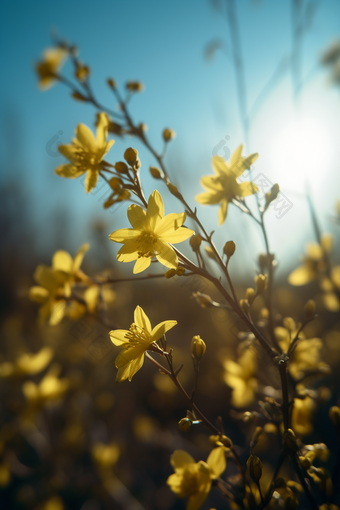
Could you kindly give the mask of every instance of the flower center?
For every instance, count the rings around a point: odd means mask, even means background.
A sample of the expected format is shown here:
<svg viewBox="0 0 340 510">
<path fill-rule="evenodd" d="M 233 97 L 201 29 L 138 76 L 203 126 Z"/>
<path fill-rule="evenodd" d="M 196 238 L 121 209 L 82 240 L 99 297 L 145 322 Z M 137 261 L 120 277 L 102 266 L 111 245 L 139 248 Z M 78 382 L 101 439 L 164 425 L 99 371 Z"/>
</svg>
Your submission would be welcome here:
<svg viewBox="0 0 340 510">
<path fill-rule="evenodd" d="M 128 347 L 134 346 L 142 343 L 144 344 L 149 341 L 150 338 L 147 332 L 142 328 L 133 322 L 130 327 L 128 332 L 125 335 L 125 339 L 126 337 L 129 341 Z"/>
<path fill-rule="evenodd" d="M 156 255 L 155 246 L 158 238 L 156 234 L 152 232 L 145 231 L 140 234 L 136 240 L 138 244 L 138 257 L 151 257 Z"/>
</svg>

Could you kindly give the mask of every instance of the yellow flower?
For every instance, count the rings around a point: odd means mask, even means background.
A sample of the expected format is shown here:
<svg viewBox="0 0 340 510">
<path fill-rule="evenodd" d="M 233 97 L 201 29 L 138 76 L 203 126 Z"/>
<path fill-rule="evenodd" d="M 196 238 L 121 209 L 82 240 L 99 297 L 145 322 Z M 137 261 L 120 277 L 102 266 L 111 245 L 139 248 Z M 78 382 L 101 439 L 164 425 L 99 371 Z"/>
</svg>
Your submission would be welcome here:
<svg viewBox="0 0 340 510">
<path fill-rule="evenodd" d="M 112 330 L 109 334 L 112 342 L 117 346 L 121 347 L 124 350 L 116 357 L 115 364 L 118 370 L 116 382 L 120 382 L 128 378 L 130 382 L 132 378 L 142 366 L 144 361 L 144 355 L 147 350 L 155 350 L 160 353 L 160 349 L 156 343 L 165 333 L 176 325 L 177 321 L 171 320 L 165 321 L 152 328 L 150 321 L 141 307 L 137 306 L 134 312 L 134 323 L 130 326 L 129 330 Z"/>
<path fill-rule="evenodd" d="M 78 302 L 73 300 L 67 305 L 66 298 L 70 298 L 71 294 L 71 288 L 76 279 L 82 280 L 87 277 L 79 270 L 84 256 L 89 247 L 89 244 L 83 244 L 73 259 L 67 251 L 60 250 L 55 253 L 52 259 L 52 267 L 41 265 L 38 266 L 34 274 L 34 278 L 39 285 L 31 287 L 29 294 L 30 299 L 41 304 L 39 311 L 39 321 L 42 325 L 50 315 L 49 325 L 58 325 L 63 318 L 67 314 L 73 319 L 78 318 L 86 312 L 85 306 Z"/>
<path fill-rule="evenodd" d="M 257 369 L 257 365 L 256 356 L 252 349 L 248 347 L 246 351 L 238 358 L 237 362 L 230 360 L 225 360 L 223 364 L 225 369 L 224 380 L 226 384 L 232 388 L 232 394 L 231 403 L 233 407 L 242 408 L 252 403 L 255 397 L 257 388 L 257 380 L 254 376 Z"/>
<path fill-rule="evenodd" d="M 53 255 L 52 262 L 52 268 L 57 271 L 59 271 L 64 274 L 65 278 L 64 285 L 64 297 L 71 297 L 71 286 L 77 279 L 81 280 L 87 277 L 80 271 L 80 267 L 82 263 L 85 254 L 89 248 L 89 244 L 85 242 L 80 248 L 75 255 L 74 260 L 69 253 L 63 250 L 59 250 Z"/>
<path fill-rule="evenodd" d="M 186 510 L 195 510 L 199 509 L 206 499 L 211 489 L 212 481 L 218 478 L 224 471 L 226 467 L 226 463 L 224 447 L 218 447 L 211 452 L 206 462 L 202 461 L 196 463 L 190 454 L 182 450 L 176 450 L 171 457 L 170 462 L 176 472 L 168 477 L 167 483 L 171 489 L 178 497 L 188 499 Z"/>
<path fill-rule="evenodd" d="M 49 88 L 56 83 L 56 77 L 57 73 L 62 66 L 68 54 L 67 50 L 63 48 L 57 47 L 59 48 L 50 48 L 45 50 L 43 54 L 43 60 L 37 63 L 36 67 L 36 71 L 38 75 L 39 79 L 39 87 L 45 90 Z"/>
<path fill-rule="evenodd" d="M 31 381 L 26 381 L 22 387 L 23 392 L 29 404 L 34 405 L 43 405 L 47 402 L 60 399 L 69 388 L 70 381 L 66 378 L 60 379 L 58 377 L 61 370 L 61 365 L 55 364 L 51 366 L 48 372 L 43 378 L 38 385 Z"/>
<path fill-rule="evenodd" d="M 303 399 L 294 398 L 294 401 L 291 418 L 292 422 L 292 427 L 296 433 L 301 436 L 310 435 L 313 431 L 313 415 L 316 408 L 316 404 L 312 398 L 307 396 Z"/>
<path fill-rule="evenodd" d="M 178 260 L 177 255 L 170 243 L 176 244 L 189 238 L 195 232 L 182 226 L 186 218 L 186 213 L 174 213 L 164 216 L 164 206 L 161 196 L 157 190 L 150 195 L 146 211 L 137 205 L 132 204 L 127 211 L 128 218 L 133 228 L 127 228 L 118 230 L 112 233 L 109 237 L 112 241 L 123 244 L 117 255 L 117 260 L 121 262 L 127 262 L 136 261 L 133 271 L 134 274 L 140 273 L 149 267 L 153 256 L 157 257 L 158 261 L 167 267 L 176 269 L 178 265 Z"/>
<path fill-rule="evenodd" d="M 76 178 L 82 175 L 86 172 L 85 189 L 88 194 L 96 185 L 98 179 L 102 161 L 104 157 L 114 143 L 114 140 L 107 141 L 108 128 L 109 122 L 106 113 L 100 113 L 98 117 L 98 121 L 96 133 L 98 134 L 96 139 L 91 130 L 84 124 L 78 124 L 76 131 L 76 138 L 72 139 L 72 144 L 66 145 L 60 145 L 58 149 L 71 163 L 60 165 L 55 171 L 58 176 L 69 178 Z"/>
<path fill-rule="evenodd" d="M 9 362 L 5 362 L 0 365 L 0 378 L 14 377 L 18 377 L 28 375 L 33 375 L 38 373 L 45 369 L 50 362 L 53 356 L 54 352 L 51 347 L 46 346 L 36 353 L 32 354 L 28 353 L 21 354 L 13 363 Z"/>
<path fill-rule="evenodd" d="M 258 154 L 252 154 L 244 159 L 241 155 L 243 146 L 241 144 L 235 151 L 231 157 L 229 165 L 222 157 L 214 156 L 212 160 L 212 166 L 216 176 L 203 176 L 200 181 L 202 186 L 207 191 L 196 196 L 196 200 L 200 203 L 206 205 L 220 204 L 218 215 L 219 223 L 222 226 L 227 216 L 227 211 L 228 205 L 234 198 L 252 195 L 258 191 L 258 187 L 250 182 L 238 183 L 237 178 L 241 176 L 245 170 L 249 168 L 253 162 L 257 159 Z"/>
<path fill-rule="evenodd" d="M 312 371 L 323 370 L 327 371 L 329 369 L 328 365 L 321 360 L 321 350 L 323 346 L 322 340 L 318 338 L 312 338 L 306 339 L 304 333 L 300 332 L 296 347 L 290 357 L 288 370 L 294 379 L 297 380 L 301 378 L 305 373 Z M 286 328 L 280 327 L 276 327 L 274 331 L 277 340 L 280 347 L 284 352 L 288 352 L 291 341 L 296 336 L 297 330 L 290 333 Z"/>
</svg>

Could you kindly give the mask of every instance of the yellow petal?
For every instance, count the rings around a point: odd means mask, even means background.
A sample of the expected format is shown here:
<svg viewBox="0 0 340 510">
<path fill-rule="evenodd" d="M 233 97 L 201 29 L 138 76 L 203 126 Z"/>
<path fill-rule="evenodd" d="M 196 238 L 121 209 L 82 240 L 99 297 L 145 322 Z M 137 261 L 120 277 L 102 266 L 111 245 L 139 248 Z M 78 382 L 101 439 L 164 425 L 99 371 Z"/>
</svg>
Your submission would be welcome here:
<svg viewBox="0 0 340 510">
<path fill-rule="evenodd" d="M 64 283 L 65 279 L 65 275 L 57 271 L 50 267 L 43 265 L 39 265 L 36 269 L 34 274 L 34 278 L 38 284 L 47 289 L 52 293 L 53 293 Z"/>
<path fill-rule="evenodd" d="M 149 267 L 151 263 L 151 258 L 149 257 L 141 257 L 139 258 L 138 258 L 134 266 L 133 270 L 133 274 L 137 274 L 143 271 Z"/>
<path fill-rule="evenodd" d="M 115 361 L 115 364 L 116 368 L 121 368 L 132 361 L 138 358 L 142 355 L 145 350 L 142 346 L 138 345 L 127 349 L 125 349 L 119 353 Z"/>
<path fill-rule="evenodd" d="M 140 235 L 142 233 L 138 230 L 127 228 L 122 228 L 124 229 L 120 229 L 113 232 L 109 235 L 109 239 L 115 242 L 122 243 L 129 239 L 129 240 L 134 239 Z"/>
<path fill-rule="evenodd" d="M 161 220 L 156 227 L 155 232 L 158 236 L 162 236 L 169 234 L 175 230 L 180 228 L 186 220 L 186 213 L 170 213 Z"/>
<path fill-rule="evenodd" d="M 151 334 L 151 324 L 149 319 L 142 308 L 139 306 L 137 306 L 134 312 L 134 321 L 136 325 L 144 329 L 147 333 Z"/>
<path fill-rule="evenodd" d="M 214 171 L 218 176 L 222 176 L 226 174 L 228 172 L 229 168 L 228 164 L 227 163 L 222 157 L 218 156 L 213 156 L 212 161 L 212 167 Z"/>
<path fill-rule="evenodd" d="M 130 262 L 136 260 L 137 260 L 138 256 L 137 246 L 135 241 L 131 240 L 130 241 L 126 241 L 122 247 L 120 249 L 117 254 L 117 260 L 120 262 Z"/>
<path fill-rule="evenodd" d="M 187 503 L 186 510 L 197 510 L 202 506 L 205 501 L 206 500 L 211 488 L 211 483 L 210 481 L 205 484 L 201 486 L 199 492 L 198 492 L 194 494 L 189 498 Z"/>
<path fill-rule="evenodd" d="M 67 273 L 70 273 L 72 269 L 73 260 L 70 254 L 64 250 L 60 250 L 56 252 L 55 253 L 52 258 L 52 265 L 53 269 L 63 271 Z"/>
<path fill-rule="evenodd" d="M 158 253 L 156 256 L 159 262 L 166 266 L 167 267 L 176 269 L 178 266 L 178 259 L 177 255 L 172 247 L 168 244 L 164 242 L 160 239 L 159 238 L 156 245 L 157 253 Z"/>
<path fill-rule="evenodd" d="M 314 242 L 310 242 L 312 243 L 307 243 L 306 248 L 306 253 L 308 257 L 316 261 L 321 260 L 323 256 L 322 248 L 321 247 L 318 243 Z"/>
<path fill-rule="evenodd" d="M 54 171 L 58 176 L 66 178 L 69 178 L 73 179 L 78 177 L 84 173 L 84 170 L 81 170 L 77 167 L 71 163 L 67 164 L 65 164 L 61 165 L 54 170 Z"/>
<path fill-rule="evenodd" d="M 98 149 L 97 143 L 95 138 L 92 132 L 87 126 L 83 124 L 79 124 L 77 127 L 76 131 L 76 135 L 77 139 L 83 147 L 84 148 L 89 152 L 96 153 Z"/>
<path fill-rule="evenodd" d="M 146 216 L 146 211 L 139 206 L 135 204 L 133 204 L 128 207 L 127 213 L 129 221 L 131 225 L 134 229 L 141 230 L 146 221 L 147 217 Z"/>
<path fill-rule="evenodd" d="M 217 193 L 204 192 L 197 195 L 196 194 L 195 200 L 203 205 L 214 205 L 218 204 L 221 200 L 222 197 L 220 192 L 218 193 Z"/>
<path fill-rule="evenodd" d="M 171 233 L 161 235 L 161 239 L 165 242 L 175 244 L 185 241 L 195 233 L 194 231 L 188 228 L 180 227 L 180 228 L 176 230 Z"/>
<path fill-rule="evenodd" d="M 207 460 L 207 463 L 213 475 L 212 478 L 215 479 L 219 477 L 224 471 L 226 468 L 226 460 L 225 456 L 224 447 L 219 447 L 212 450 Z"/>
<path fill-rule="evenodd" d="M 41 349 L 41 350 L 34 354 L 27 353 L 22 355 L 16 362 L 19 369 L 23 372 L 27 374 L 36 374 L 40 372 L 45 369 L 52 359 L 54 352 L 52 348 L 47 346 Z"/>
<path fill-rule="evenodd" d="M 314 279 L 316 275 L 315 274 L 309 267 L 305 265 L 301 265 L 292 272 L 288 277 L 288 282 L 292 285 L 296 286 L 300 286 L 304 285 L 308 283 Z"/>
<path fill-rule="evenodd" d="M 126 334 L 129 332 L 126 330 L 113 330 L 109 332 L 109 335 L 112 342 L 113 343 L 117 346 L 120 346 L 124 344 L 129 342 L 130 341 L 126 338 Z"/>
<path fill-rule="evenodd" d="M 73 272 L 75 272 L 79 270 L 81 265 L 82 264 L 85 253 L 89 250 L 90 245 L 88 243 L 84 243 L 80 248 L 75 255 L 73 263 Z"/>
<path fill-rule="evenodd" d="M 130 366 L 130 371 L 129 375 L 128 380 L 131 381 L 133 376 L 139 371 L 143 364 L 144 360 L 144 352 L 140 357 L 133 361 Z"/>
<path fill-rule="evenodd" d="M 172 454 L 170 458 L 170 462 L 172 466 L 175 470 L 183 467 L 188 464 L 193 464 L 196 462 L 190 454 L 183 450 L 175 450 L 173 454 Z"/>
<path fill-rule="evenodd" d="M 151 336 L 152 334 L 153 341 L 156 341 L 160 339 L 164 334 L 175 326 L 177 325 L 177 321 L 172 320 L 168 320 L 160 323 L 152 329 Z"/>
<path fill-rule="evenodd" d="M 85 189 L 86 193 L 90 193 L 95 187 L 97 183 L 99 175 L 99 171 L 95 170 L 88 170 L 86 175 L 85 184 Z"/>
<path fill-rule="evenodd" d="M 212 190 L 215 191 L 220 191 L 223 189 L 220 181 L 218 177 L 212 176 L 204 176 L 200 179 L 200 183 L 204 189 L 205 188 L 208 191 Z"/>
<path fill-rule="evenodd" d="M 147 215 L 150 229 L 154 230 L 159 221 L 164 217 L 164 206 L 162 198 L 160 194 L 156 189 L 151 194 L 149 198 L 147 209 Z"/>
<path fill-rule="evenodd" d="M 239 189 L 240 191 L 239 196 L 248 196 L 254 194 L 258 192 L 258 187 L 254 184 L 251 182 L 241 182 L 243 183 L 239 184 Z"/>
<path fill-rule="evenodd" d="M 98 147 L 102 147 L 106 144 L 106 140 L 108 129 L 109 122 L 108 119 L 107 114 L 103 112 L 100 112 L 98 116 L 98 121 L 96 135 L 97 133 L 97 139 Z"/>
<path fill-rule="evenodd" d="M 339 300 L 337 296 L 334 292 L 327 292 L 322 295 L 323 302 L 326 309 L 332 312 L 338 312 L 340 308 L 340 304 Z"/>
<path fill-rule="evenodd" d="M 223 199 L 219 208 L 218 213 L 218 217 L 219 225 L 221 225 L 225 222 L 227 215 L 228 206 L 228 202 L 227 199 Z"/>
<path fill-rule="evenodd" d="M 72 144 L 63 144 L 58 146 L 58 149 L 60 153 L 68 159 L 73 162 L 78 160 L 78 158 L 79 148 Z"/>
<path fill-rule="evenodd" d="M 86 303 L 88 310 L 90 313 L 94 313 L 96 309 L 100 292 L 100 289 L 98 285 L 91 285 L 85 290 L 84 295 L 84 299 Z"/>
<path fill-rule="evenodd" d="M 49 320 L 49 324 L 52 326 L 58 325 L 64 317 L 66 312 L 66 301 L 62 300 L 60 300 L 53 305 L 51 311 L 51 315 Z"/>
<path fill-rule="evenodd" d="M 234 152 L 231 157 L 230 160 L 230 165 L 231 167 L 236 164 L 241 157 L 243 148 L 243 147 L 242 143 Z"/>
<path fill-rule="evenodd" d="M 29 299 L 33 301 L 37 302 L 41 304 L 45 302 L 49 295 L 49 293 L 47 289 L 43 287 L 39 286 L 34 286 L 30 288 L 29 293 Z"/>
</svg>

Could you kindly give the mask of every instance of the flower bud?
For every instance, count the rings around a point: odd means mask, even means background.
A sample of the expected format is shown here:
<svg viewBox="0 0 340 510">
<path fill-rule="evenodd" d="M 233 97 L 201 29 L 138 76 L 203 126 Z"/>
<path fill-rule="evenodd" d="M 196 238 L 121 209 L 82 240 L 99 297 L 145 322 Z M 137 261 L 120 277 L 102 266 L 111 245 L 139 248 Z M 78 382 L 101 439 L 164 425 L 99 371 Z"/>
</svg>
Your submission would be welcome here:
<svg viewBox="0 0 340 510">
<path fill-rule="evenodd" d="M 294 451 L 298 451 L 298 447 L 295 434 L 293 430 L 292 429 L 288 429 L 286 433 L 285 432 L 284 441 L 285 443 L 288 448 Z"/>
<path fill-rule="evenodd" d="M 114 90 L 116 89 L 117 85 L 116 81 L 115 80 L 110 78 L 110 79 L 107 80 L 107 83 L 110 88 Z"/>
<path fill-rule="evenodd" d="M 139 158 L 137 158 L 137 160 L 135 164 L 136 169 L 140 169 L 141 167 L 141 162 Z"/>
<path fill-rule="evenodd" d="M 247 299 L 241 299 L 240 302 L 240 307 L 243 312 L 246 313 L 249 311 L 249 307 L 250 307 L 249 303 Z"/>
<path fill-rule="evenodd" d="M 246 293 L 246 298 L 250 306 L 253 302 L 255 297 L 255 290 L 252 288 L 247 288 Z"/>
<path fill-rule="evenodd" d="M 329 412 L 329 416 L 335 426 L 338 427 L 340 426 L 340 409 L 338 406 L 334 406 L 330 408 Z"/>
<path fill-rule="evenodd" d="M 131 92 L 141 92 L 144 90 L 144 86 L 141 82 L 135 81 L 130 81 L 126 83 L 126 89 L 130 91 Z"/>
<path fill-rule="evenodd" d="M 287 317 L 283 319 L 283 324 L 286 329 L 291 332 L 296 330 L 296 325 L 294 320 L 290 317 Z"/>
<path fill-rule="evenodd" d="M 165 275 L 164 275 L 166 279 L 169 279 L 175 276 L 176 274 L 176 270 L 172 268 L 167 271 L 166 271 Z"/>
<path fill-rule="evenodd" d="M 266 290 L 268 282 L 268 276 L 266 275 L 260 274 L 255 277 L 255 281 L 257 288 L 258 293 L 262 293 L 265 289 Z"/>
<path fill-rule="evenodd" d="M 76 91 L 71 94 L 73 98 L 79 101 L 86 102 L 88 101 L 87 97 L 83 96 L 83 95 Z"/>
<path fill-rule="evenodd" d="M 80 82 L 84 82 L 86 81 L 90 74 L 90 70 L 88 66 L 77 63 L 76 67 L 75 76 Z"/>
<path fill-rule="evenodd" d="M 262 475 L 262 464 L 260 460 L 257 456 L 253 455 L 252 455 L 248 458 L 247 463 L 247 468 L 250 476 L 254 482 L 258 482 L 260 479 Z"/>
<path fill-rule="evenodd" d="M 252 422 L 255 418 L 254 414 L 248 411 L 243 413 L 242 421 L 245 423 L 249 423 Z"/>
<path fill-rule="evenodd" d="M 314 300 L 310 299 L 311 300 L 308 300 L 305 306 L 305 316 L 307 320 L 314 318 L 315 314 L 316 306 L 316 304 Z"/>
<path fill-rule="evenodd" d="M 109 184 L 112 189 L 115 190 L 119 189 L 121 187 L 122 183 L 121 179 L 116 177 L 113 177 L 109 180 Z"/>
<path fill-rule="evenodd" d="M 150 166 L 150 172 L 153 178 L 154 177 L 156 179 L 160 179 L 162 178 L 162 174 L 161 170 L 156 167 L 154 167 Z"/>
<path fill-rule="evenodd" d="M 201 244 L 202 242 L 202 238 L 199 233 L 195 235 L 191 236 L 190 240 L 189 240 L 191 247 L 194 252 L 198 252 Z"/>
<path fill-rule="evenodd" d="M 187 432 L 188 432 L 192 424 L 192 422 L 189 418 L 185 417 L 187 418 L 183 418 L 178 422 L 178 426 L 181 431 L 186 433 Z"/>
<path fill-rule="evenodd" d="M 171 129 L 167 128 L 163 130 L 163 138 L 165 142 L 169 142 L 170 140 L 175 138 L 176 136 L 176 132 Z"/>
<path fill-rule="evenodd" d="M 197 335 L 192 338 L 191 345 L 191 354 L 194 359 L 199 362 L 204 354 L 206 350 L 206 346 L 205 342 L 201 339 L 199 335 Z"/>
<path fill-rule="evenodd" d="M 169 182 L 167 182 L 167 186 L 171 194 L 175 196 L 176 198 L 181 199 L 183 198 L 181 193 L 179 192 L 178 188 L 171 183 Z"/>
<path fill-rule="evenodd" d="M 302 456 L 299 456 L 299 460 L 301 464 L 306 470 L 310 468 L 312 464 L 312 462 L 310 458 Z"/>
<path fill-rule="evenodd" d="M 127 148 L 124 154 L 124 158 L 126 161 L 130 166 L 134 166 L 137 163 L 138 159 L 138 151 L 132 148 Z"/>
<path fill-rule="evenodd" d="M 270 203 L 274 201 L 277 197 L 280 190 L 280 188 L 278 184 L 277 183 L 273 185 L 270 191 L 265 194 L 265 210 L 269 207 Z"/>
<path fill-rule="evenodd" d="M 232 257 L 236 249 L 236 245 L 234 241 L 229 241 L 225 243 L 223 250 L 224 254 L 226 255 L 228 260 Z"/>
<path fill-rule="evenodd" d="M 194 292 L 192 295 L 193 298 L 195 298 L 199 305 L 203 308 L 207 308 L 214 307 L 215 305 L 215 303 L 210 296 L 199 292 Z"/>
<path fill-rule="evenodd" d="M 214 436 L 210 436 L 209 439 L 210 443 L 214 446 L 224 446 L 227 448 L 229 448 L 233 446 L 233 441 L 232 443 L 231 439 L 224 435 L 218 436 L 220 435 L 212 435 Z"/>
<path fill-rule="evenodd" d="M 117 172 L 123 174 L 128 172 L 128 167 L 125 162 L 118 162 L 115 164 L 115 168 Z"/>
<path fill-rule="evenodd" d="M 257 443 L 261 435 L 263 430 L 262 427 L 258 427 L 260 426 L 256 427 L 252 437 L 252 441 L 255 445 Z"/>
</svg>

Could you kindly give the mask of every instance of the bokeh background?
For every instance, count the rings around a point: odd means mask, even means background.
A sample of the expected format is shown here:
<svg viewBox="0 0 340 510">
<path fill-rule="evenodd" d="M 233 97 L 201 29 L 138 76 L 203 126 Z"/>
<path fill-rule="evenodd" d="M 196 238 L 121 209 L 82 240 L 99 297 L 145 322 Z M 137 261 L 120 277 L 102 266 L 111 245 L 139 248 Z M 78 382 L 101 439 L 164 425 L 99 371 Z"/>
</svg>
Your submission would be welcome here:
<svg viewBox="0 0 340 510">
<path fill-rule="evenodd" d="M 115 385 L 114 351 L 107 337 L 108 328 L 89 317 L 39 329 L 36 323 L 37 308 L 27 299 L 34 269 L 41 262 L 49 264 L 54 251 L 62 248 L 73 254 L 84 241 L 91 245 L 83 266 L 88 275 L 107 269 L 114 275 L 132 275 L 132 267 L 119 267 L 115 259 L 116 247 L 107 239 L 110 232 L 127 224 L 125 204 L 111 211 L 104 210 L 101 190 L 87 196 L 80 181 L 65 181 L 52 172 L 64 160 L 57 150 L 58 144 L 69 142 L 79 121 L 93 127 L 95 116 L 94 107 L 73 100 L 67 90 L 59 84 L 45 93 L 38 90 L 34 66 L 50 43 L 50 31 L 78 46 L 82 60 L 91 67 L 93 88 L 103 104 L 114 105 L 105 80 L 113 76 L 121 87 L 129 80 L 141 80 L 146 90 L 132 99 L 131 108 L 135 121 L 146 122 L 151 143 L 161 150 L 163 129 L 170 126 L 178 135 L 169 147 L 166 161 L 173 182 L 186 190 L 186 198 L 193 206 L 195 195 L 201 190 L 198 178 L 211 172 L 211 156 L 217 154 L 227 157 L 243 142 L 246 153 L 259 152 L 252 177 L 262 174 L 271 182 L 277 182 L 293 207 L 279 220 L 271 209 L 266 220 L 271 249 L 278 259 L 276 303 L 278 313 L 296 318 L 307 298 L 318 294 L 317 286 L 297 289 L 287 286 L 286 277 L 299 263 L 306 241 L 316 240 L 305 194 L 309 190 L 322 230 L 335 236 L 334 256 L 336 261 L 339 244 L 336 203 L 339 198 L 339 174 L 340 84 L 336 70 L 322 64 L 322 54 L 340 35 L 340 5 L 338 1 L 240 1 L 234 2 L 234 26 L 230 26 L 224 1 L 193 1 L 61 1 L 1 2 L 1 60 L 2 64 L 0 140 L 1 278 L 2 363 L 16 359 L 18 352 L 37 351 L 44 345 L 51 346 L 70 389 L 56 406 L 41 410 L 29 418 L 35 425 L 27 429 L 22 379 L 3 380 L 1 446 L 4 460 L 3 491 L 4 508 L 99 510 L 108 508 L 157 509 L 184 508 L 164 484 L 170 472 L 169 455 L 175 448 L 186 448 L 198 458 L 208 450 L 207 437 L 201 428 L 189 438 L 178 431 L 177 422 L 185 413 L 185 403 L 150 365 L 130 384 Z M 177 280 L 168 282 L 156 281 L 119 284 L 114 288 L 115 296 L 108 310 L 108 322 L 119 327 L 129 327 L 136 304 L 142 305 L 154 324 L 170 317 L 179 321 L 178 331 L 171 336 L 179 360 L 187 366 L 182 381 L 191 386 L 190 339 L 196 333 L 207 339 L 209 355 L 199 400 L 211 418 L 221 414 L 236 442 L 245 443 L 249 431 L 230 419 L 230 389 L 223 381 L 222 357 L 236 356 L 237 338 L 227 316 L 208 311 L 204 313 L 191 298 L 192 291 L 209 292 L 209 287 L 198 279 L 189 286 Z M 261 234 L 236 208 L 230 207 L 227 224 L 216 228 L 218 209 L 198 207 L 208 230 L 216 229 L 215 240 L 220 249 L 226 240 L 235 239 L 238 256 L 233 259 L 232 272 L 239 294 L 252 283 L 258 255 L 263 249 Z M 108 161 L 119 161 L 130 144 L 138 149 L 142 163 L 141 175 L 147 196 L 156 186 L 147 169 L 156 162 L 137 141 L 117 138 Z M 97 444 L 112 445 L 107 461 L 111 485 L 105 489 L 93 450 Z M 338 315 L 325 310 L 309 333 L 325 339 L 331 327 L 338 327 Z M 242 96 L 233 61 L 232 28 L 238 25 L 244 92 Z M 333 335 L 324 354 L 325 361 L 336 367 L 340 354 Z M 327 427 L 321 409 L 312 440 L 321 441 Z M 181 209 L 173 198 L 166 195 L 166 212 Z M 334 392 L 338 384 L 337 375 L 323 383 Z M 162 182 L 158 191 L 167 194 Z"/>
</svg>

